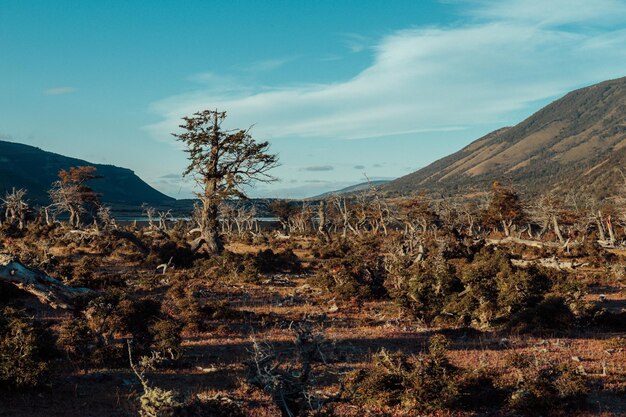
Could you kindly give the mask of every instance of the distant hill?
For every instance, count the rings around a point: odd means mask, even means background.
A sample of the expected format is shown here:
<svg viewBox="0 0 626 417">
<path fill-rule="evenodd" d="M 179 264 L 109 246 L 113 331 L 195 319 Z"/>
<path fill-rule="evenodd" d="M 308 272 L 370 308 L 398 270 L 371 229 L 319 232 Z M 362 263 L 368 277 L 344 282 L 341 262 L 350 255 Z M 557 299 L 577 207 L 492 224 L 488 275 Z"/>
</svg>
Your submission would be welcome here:
<svg viewBox="0 0 626 417">
<path fill-rule="evenodd" d="M 349 186 L 342 189 L 328 192 L 319 195 L 314 197 L 308 198 L 308 200 L 316 200 L 323 199 L 335 194 L 344 194 L 361 191 L 367 189 L 371 186 L 378 188 L 381 186 L 390 182 L 390 180 L 372 180 L 374 181 L 360 183 L 355 185 Z"/>
<path fill-rule="evenodd" d="M 574 189 L 605 197 L 613 193 L 624 181 L 619 169 L 626 170 L 626 77 L 573 91 L 542 109 L 516 126 L 499 129 L 479 139 L 457 152 L 433 163 L 426 167 L 383 186 L 383 190 L 391 194 L 409 194 L 423 191 L 440 193 L 446 195 L 462 193 L 485 189 L 495 180 L 512 185 L 527 193 L 564 192 Z"/>
<path fill-rule="evenodd" d="M 5 192 L 14 188 L 24 188 L 28 190 L 28 198 L 31 204 L 44 204 L 48 202 L 48 192 L 52 183 L 58 179 L 58 172 L 62 169 L 67 169 L 73 166 L 91 165 L 97 167 L 97 173 L 104 178 L 91 181 L 90 185 L 94 190 L 102 195 L 102 199 L 106 204 L 118 206 L 138 206 L 144 202 L 153 205 L 170 204 L 176 200 L 171 198 L 151 187 L 137 176 L 131 170 L 110 165 L 95 164 L 82 160 L 64 156 L 42 150 L 36 147 L 5 141 L 0 141 L 0 196 L 4 196 Z"/>
</svg>

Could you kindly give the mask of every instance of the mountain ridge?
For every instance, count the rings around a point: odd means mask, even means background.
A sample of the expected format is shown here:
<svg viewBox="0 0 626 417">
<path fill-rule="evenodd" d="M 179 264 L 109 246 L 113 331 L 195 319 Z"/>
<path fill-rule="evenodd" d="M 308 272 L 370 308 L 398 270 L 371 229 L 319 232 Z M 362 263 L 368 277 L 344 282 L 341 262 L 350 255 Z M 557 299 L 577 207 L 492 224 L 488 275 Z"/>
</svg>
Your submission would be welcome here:
<svg viewBox="0 0 626 417">
<path fill-rule="evenodd" d="M 615 191 L 615 184 L 611 184 L 614 169 L 624 165 L 626 161 L 626 76 L 575 90 L 554 101 L 516 125 L 499 129 L 479 138 L 455 153 L 440 159 L 421 169 L 384 185 L 381 190 L 391 194 L 409 194 L 422 191 L 450 194 L 465 193 L 487 189 L 493 181 L 505 181 L 530 193 L 556 192 L 567 189 L 573 178 L 577 178 L 581 190 L 600 196 L 605 196 Z"/>
<path fill-rule="evenodd" d="M 97 168 L 97 174 L 104 178 L 90 181 L 89 185 L 97 192 L 100 193 L 105 204 L 120 205 L 161 204 L 170 203 L 176 200 L 155 189 L 140 178 L 130 169 L 108 164 L 97 164 L 80 159 L 66 156 L 43 150 L 37 147 L 16 142 L 0 140 L 0 197 L 13 188 L 25 188 L 28 192 L 27 197 L 31 203 L 40 204 L 45 204 L 49 201 L 48 192 L 53 182 L 58 179 L 58 172 L 62 169 L 66 170 L 73 166 L 91 165 Z"/>
</svg>

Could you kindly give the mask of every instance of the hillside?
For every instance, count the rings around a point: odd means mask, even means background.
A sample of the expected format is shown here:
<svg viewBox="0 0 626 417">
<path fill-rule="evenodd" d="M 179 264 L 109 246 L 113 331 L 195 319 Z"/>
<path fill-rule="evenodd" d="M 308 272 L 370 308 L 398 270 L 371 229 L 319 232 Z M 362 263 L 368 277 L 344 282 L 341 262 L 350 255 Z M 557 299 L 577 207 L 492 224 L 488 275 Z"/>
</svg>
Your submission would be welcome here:
<svg viewBox="0 0 626 417">
<path fill-rule="evenodd" d="M 578 190 L 601 196 L 612 194 L 623 180 L 619 170 L 626 162 L 626 76 L 573 91 L 540 110 L 516 126 L 499 129 L 479 139 L 457 152 L 439 160 L 426 167 L 383 186 L 384 190 L 392 194 L 407 194 L 423 191 L 437 192 L 445 195 L 484 189 L 497 180 L 515 186 L 523 192 L 540 193 L 549 191 L 562 192 L 569 191 L 574 180 Z"/>
<path fill-rule="evenodd" d="M 0 141 L 0 196 L 4 196 L 5 192 L 14 188 L 24 188 L 28 190 L 28 198 L 31 204 L 42 204 L 48 201 L 48 191 L 57 177 L 59 170 L 69 168 L 73 166 L 92 165 L 97 168 L 97 173 L 103 177 L 90 183 L 93 189 L 101 194 L 104 202 L 111 205 L 122 206 L 122 205 L 137 206 L 144 202 L 155 205 L 174 202 L 174 200 L 151 187 L 137 176 L 131 170 L 110 165 L 95 164 L 82 160 L 68 157 L 45 151 L 35 147 L 22 144 L 4 141 Z"/>
<path fill-rule="evenodd" d="M 379 188 L 385 184 L 389 183 L 391 180 L 371 180 L 373 181 L 365 182 L 353 185 L 337 190 L 331 191 L 309 198 L 309 200 L 317 200 L 326 198 L 336 194 L 345 194 L 354 193 L 365 190 L 369 189 L 371 187 Z"/>
</svg>

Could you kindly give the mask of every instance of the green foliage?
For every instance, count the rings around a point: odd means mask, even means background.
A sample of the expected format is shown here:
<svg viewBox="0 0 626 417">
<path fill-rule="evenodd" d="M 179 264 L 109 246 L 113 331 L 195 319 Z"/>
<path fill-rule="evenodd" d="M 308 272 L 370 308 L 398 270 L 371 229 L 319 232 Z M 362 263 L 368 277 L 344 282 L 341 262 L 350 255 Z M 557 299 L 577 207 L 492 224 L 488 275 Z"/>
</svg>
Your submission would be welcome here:
<svg viewBox="0 0 626 417">
<path fill-rule="evenodd" d="M 249 254 L 239 254 L 225 250 L 222 254 L 205 259 L 199 259 L 194 262 L 194 266 L 199 275 L 203 275 L 208 279 L 216 281 L 253 282 L 258 282 L 260 277 L 260 273 L 254 256 Z"/>
<path fill-rule="evenodd" d="M 179 410 L 183 404 L 178 399 L 178 395 L 173 391 L 167 390 L 157 387 L 144 386 L 144 392 L 140 398 L 140 406 L 139 413 L 140 417 L 175 417 L 179 414 Z"/>
<path fill-rule="evenodd" d="M 181 346 L 182 341 L 181 334 L 182 326 L 177 322 L 171 319 L 168 318 L 162 319 L 156 321 L 149 326 L 149 332 L 152 338 L 151 349 L 154 352 L 165 354 L 172 360 L 177 360 L 181 358 L 183 354 L 183 350 Z"/>
<path fill-rule="evenodd" d="M 386 282 L 386 286 L 392 298 L 418 319 L 430 324 L 444 312 L 446 306 L 463 288 L 454 268 L 440 253 L 439 254 L 420 263 L 411 263 L 413 260 L 400 260 L 396 258 L 394 266 L 387 262 L 387 267 L 390 272 Z"/>
<path fill-rule="evenodd" d="M 50 371 L 55 354 L 54 343 L 50 333 L 37 322 L 23 312 L 5 306 L 0 317 L 0 386 L 20 389 L 38 386 L 44 382 Z"/>
<path fill-rule="evenodd" d="M 400 354 L 392 354 L 383 349 L 375 355 L 369 368 L 350 373 L 345 381 L 349 391 L 354 392 L 354 401 L 359 405 L 382 407 L 400 406 L 407 410 L 430 411 L 444 408 L 454 403 L 459 396 L 459 387 L 457 382 L 459 370 L 450 364 L 446 355 L 448 344 L 447 339 L 440 335 L 434 335 L 430 341 L 429 353 L 407 358 Z"/>
<path fill-rule="evenodd" d="M 566 274 L 535 267 L 521 268 L 515 267 L 504 252 L 484 247 L 470 263 L 458 269 L 440 253 L 419 262 L 397 256 L 387 261 L 388 274 L 386 285 L 392 298 L 415 317 L 427 323 L 451 323 L 457 325 L 473 325 L 480 328 L 505 327 L 519 331 L 535 331 L 564 329 L 573 324 L 578 317 L 586 314 L 587 306 L 584 300 L 585 286 Z"/>
<path fill-rule="evenodd" d="M 360 239 L 341 249 L 348 251 L 339 259 L 333 259 L 323 265 L 317 272 L 315 276 L 309 279 L 309 283 L 321 288 L 335 296 L 344 299 L 372 299 L 384 297 L 387 292 L 384 285 L 386 275 L 383 256 L 381 256 L 381 244 L 377 239 Z"/>
</svg>

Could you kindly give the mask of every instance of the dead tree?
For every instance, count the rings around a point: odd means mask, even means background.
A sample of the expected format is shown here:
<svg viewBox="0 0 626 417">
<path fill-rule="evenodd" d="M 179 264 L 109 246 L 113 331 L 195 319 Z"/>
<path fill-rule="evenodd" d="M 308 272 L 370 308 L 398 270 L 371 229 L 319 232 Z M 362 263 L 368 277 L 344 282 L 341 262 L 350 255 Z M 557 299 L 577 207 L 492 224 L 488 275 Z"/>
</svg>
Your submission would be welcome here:
<svg viewBox="0 0 626 417">
<path fill-rule="evenodd" d="M 0 199 L 3 204 L 5 212 L 5 220 L 10 224 L 17 223 L 20 230 L 24 228 L 26 220 L 26 214 L 29 207 L 26 201 L 27 190 L 23 189 L 16 190 L 14 187 L 12 192 L 5 195 L 4 199 Z"/>
<path fill-rule="evenodd" d="M 168 229 L 167 222 L 172 220 L 172 217 L 171 210 L 166 210 L 168 211 L 158 211 L 159 229 L 166 232 Z"/>
<path fill-rule="evenodd" d="M 0 254 L 0 281 L 6 282 L 34 295 L 43 303 L 47 304 L 54 308 L 68 309 L 72 309 L 75 301 L 77 297 L 95 293 L 91 290 L 86 288 L 76 288 L 70 287 L 40 271 L 28 268 L 18 261 L 7 255 Z"/>
<path fill-rule="evenodd" d="M 318 212 L 317 210 L 318 217 L 318 233 L 322 238 L 325 242 L 330 242 L 331 238 L 328 229 L 328 225 L 326 209 L 326 204 L 325 200 L 321 200 L 318 205 Z"/>
<path fill-rule="evenodd" d="M 323 398 L 315 394 L 313 390 L 316 378 L 313 374 L 313 368 L 315 364 L 326 364 L 327 361 L 323 351 L 324 340 L 321 334 L 313 332 L 310 326 L 304 322 L 290 326 L 296 335 L 293 348 L 286 352 L 277 352 L 273 346 L 253 340 L 253 348 L 251 352 L 251 358 L 246 362 L 248 383 L 270 394 L 274 403 L 279 408 L 282 417 L 297 417 L 320 413 L 325 405 L 341 399 L 343 392 L 343 387 L 341 387 L 339 393 L 330 397 Z M 295 358 L 295 362 L 287 363 L 280 361 L 290 357 Z"/>
</svg>

